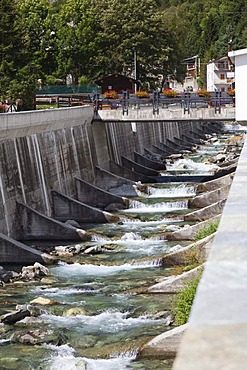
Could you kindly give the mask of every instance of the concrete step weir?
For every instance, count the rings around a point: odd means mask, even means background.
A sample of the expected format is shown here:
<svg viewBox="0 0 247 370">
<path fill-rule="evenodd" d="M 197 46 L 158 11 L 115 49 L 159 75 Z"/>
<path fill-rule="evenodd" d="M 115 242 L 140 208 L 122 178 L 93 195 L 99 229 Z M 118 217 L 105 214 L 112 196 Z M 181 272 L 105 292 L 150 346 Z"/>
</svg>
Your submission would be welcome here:
<svg viewBox="0 0 247 370">
<path fill-rule="evenodd" d="M 81 179 L 82 178 L 75 177 L 76 195 L 77 200 L 81 202 L 97 208 L 103 209 L 107 207 L 113 203 L 117 203 L 121 205 L 125 208 L 130 204 L 128 199 L 111 193 L 98 187 L 91 184 Z"/>
<path fill-rule="evenodd" d="M 95 181 L 96 185 L 101 187 L 103 189 L 119 196 L 137 196 L 138 194 L 136 190 L 136 186 L 137 184 L 136 182 L 117 175 L 105 169 L 98 166 L 96 166 L 95 169 L 96 178 Z"/>
<path fill-rule="evenodd" d="M 44 264 L 44 260 L 42 256 L 42 252 L 24 244 L 7 236 L 4 234 L 0 233 L 0 260 L 2 264 L 13 264 L 16 260 L 20 264 L 32 264 L 38 262 Z"/>
<path fill-rule="evenodd" d="M 103 211 L 84 203 L 78 201 L 72 198 L 57 191 L 51 191 L 52 201 L 52 205 L 53 217 L 57 220 L 64 222 L 68 220 L 72 220 L 81 223 L 100 223 L 117 222 L 119 221 L 119 217 L 111 214 L 111 213 Z"/>
<path fill-rule="evenodd" d="M 151 176 L 159 176 L 159 171 L 153 169 L 139 164 L 136 162 L 123 156 L 122 157 L 122 165 L 130 170 L 134 171 L 135 172 L 140 173 L 144 175 Z"/>
<path fill-rule="evenodd" d="M 164 163 L 158 162 L 154 160 L 149 159 L 135 151 L 134 152 L 134 158 L 135 162 L 136 162 L 146 167 L 150 167 L 151 168 L 159 171 L 160 170 L 164 170 L 166 169 L 166 165 Z"/>
<path fill-rule="evenodd" d="M 28 206 L 24 204 L 17 202 L 17 208 L 19 228 L 18 227 L 19 232 L 18 239 L 23 240 L 85 240 L 91 240 L 91 236 L 81 229 L 75 227 L 71 225 L 63 223 L 58 220 L 47 216 Z"/>
<path fill-rule="evenodd" d="M 113 173 L 120 176 L 124 176 L 123 177 L 133 181 L 140 181 L 144 183 L 149 183 L 153 180 L 152 179 L 149 175 L 146 175 L 137 171 L 133 171 L 132 169 L 126 167 L 111 161 L 109 163 L 109 170 Z"/>
</svg>

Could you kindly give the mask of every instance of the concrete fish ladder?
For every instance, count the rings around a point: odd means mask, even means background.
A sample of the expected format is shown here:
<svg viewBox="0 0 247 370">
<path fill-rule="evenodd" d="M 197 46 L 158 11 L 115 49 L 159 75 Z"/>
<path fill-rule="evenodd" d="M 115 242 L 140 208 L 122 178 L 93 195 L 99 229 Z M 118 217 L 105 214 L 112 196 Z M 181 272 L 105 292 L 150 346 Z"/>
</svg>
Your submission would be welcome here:
<svg viewBox="0 0 247 370">
<path fill-rule="evenodd" d="M 0 232 L 0 246 L 1 244 L 0 253 L 0 260 L 2 264 L 16 263 L 23 264 L 28 264 L 38 262 L 42 263 L 46 262 L 43 257 L 43 253 L 35 249 L 13 239 L 8 237 Z"/>
<path fill-rule="evenodd" d="M 17 203 L 17 217 L 18 227 L 16 226 L 19 234 L 16 238 L 23 240 L 84 240 L 86 241 L 91 240 L 91 235 L 82 229 L 66 224 L 47 216 L 35 210 L 30 207 L 20 203 Z"/>
<path fill-rule="evenodd" d="M 99 209 L 80 202 L 74 199 L 56 191 L 51 191 L 53 207 L 53 217 L 57 220 L 64 222 L 68 220 L 73 220 L 79 223 L 98 223 L 117 222 L 120 220 L 118 216 L 112 215 L 111 213 L 100 210 Z"/>
<path fill-rule="evenodd" d="M 93 185 L 79 178 L 75 177 L 76 191 L 76 196 L 77 200 L 81 202 L 97 208 L 104 209 L 110 205 L 114 203 L 119 204 L 121 208 L 125 208 L 129 205 L 129 201 L 127 198 L 116 195 L 109 192 Z"/>
</svg>

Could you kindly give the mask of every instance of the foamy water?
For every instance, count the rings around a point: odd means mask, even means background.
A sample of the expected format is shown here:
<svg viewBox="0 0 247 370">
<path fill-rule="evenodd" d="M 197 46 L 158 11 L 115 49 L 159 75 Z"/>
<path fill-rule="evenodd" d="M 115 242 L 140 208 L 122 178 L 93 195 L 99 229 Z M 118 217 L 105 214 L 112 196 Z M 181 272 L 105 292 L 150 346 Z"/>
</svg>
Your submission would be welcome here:
<svg viewBox="0 0 247 370">
<path fill-rule="evenodd" d="M 124 213 L 156 213 L 169 212 L 182 209 L 186 209 L 188 206 L 188 202 L 187 200 L 175 202 L 162 202 L 155 204 L 145 204 L 141 202 L 133 200 L 131 200 L 130 203 L 130 208 L 122 211 Z"/>
<path fill-rule="evenodd" d="M 91 359 L 84 357 L 77 357 L 74 349 L 67 345 L 58 346 L 52 345 L 44 345 L 45 348 L 51 351 L 50 357 L 47 361 L 49 364 L 46 370 L 125 370 L 129 369 L 130 362 L 135 359 L 137 355 L 137 350 L 130 351 L 119 354 L 109 359 Z"/>
<path fill-rule="evenodd" d="M 140 326 L 146 325 L 161 324 L 166 322 L 166 319 L 156 319 L 144 315 L 136 318 L 130 317 L 130 312 L 123 312 L 108 310 L 96 315 L 90 316 L 81 314 L 73 316 L 60 316 L 48 314 L 44 314 L 39 317 L 47 323 L 54 325 L 58 327 L 69 327 L 76 331 L 82 332 L 84 334 L 113 333 L 117 333 Z"/>
<path fill-rule="evenodd" d="M 180 170 L 188 170 L 200 172 L 211 172 L 216 170 L 220 168 L 217 165 L 213 164 L 202 163 L 198 162 L 194 162 L 193 160 L 189 159 L 179 159 L 178 161 L 174 162 L 171 166 L 167 166 L 167 170 L 169 171 L 182 169 Z"/>
<path fill-rule="evenodd" d="M 149 193 L 148 198 L 158 198 L 162 197 L 169 198 L 178 198 L 194 196 L 196 195 L 195 190 L 195 186 L 187 186 L 183 184 L 179 186 L 170 187 L 166 188 L 154 188 L 150 187 L 149 189 Z"/>
<path fill-rule="evenodd" d="M 133 270 L 136 269 L 140 269 L 150 267 L 158 267 L 162 265 L 162 261 L 158 259 L 154 259 L 154 260 L 137 263 L 132 263 L 134 264 L 127 263 L 120 265 L 115 265 L 109 266 L 105 265 L 81 264 L 77 263 L 71 264 L 62 263 L 58 266 L 52 269 L 53 274 L 59 277 L 83 275 L 84 276 L 104 276 L 116 274 L 120 272 Z"/>
</svg>

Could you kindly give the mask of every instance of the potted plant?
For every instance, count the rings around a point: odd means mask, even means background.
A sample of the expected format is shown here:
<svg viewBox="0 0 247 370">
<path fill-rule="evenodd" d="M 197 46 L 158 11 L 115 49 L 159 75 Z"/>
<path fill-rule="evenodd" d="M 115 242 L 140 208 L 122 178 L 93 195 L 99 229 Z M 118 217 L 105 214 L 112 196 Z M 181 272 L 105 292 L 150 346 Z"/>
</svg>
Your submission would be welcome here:
<svg viewBox="0 0 247 370">
<path fill-rule="evenodd" d="M 225 92 L 230 96 L 235 96 L 235 89 L 231 88 L 230 88 Z"/>
<path fill-rule="evenodd" d="M 0 103 L 0 113 L 5 113 L 7 110 L 7 105 L 4 103 Z"/>
<path fill-rule="evenodd" d="M 197 92 L 196 92 L 199 97 L 209 98 L 211 97 L 211 93 L 204 88 L 197 90 Z"/>
<path fill-rule="evenodd" d="M 149 93 L 148 92 L 143 90 L 140 90 L 135 93 L 136 97 L 141 98 L 149 98 Z"/>
<path fill-rule="evenodd" d="M 103 94 L 103 98 L 106 99 L 117 99 L 118 95 L 116 91 L 114 90 L 107 90 L 109 91 L 105 91 Z"/>
<path fill-rule="evenodd" d="M 173 97 L 173 98 L 177 97 L 178 93 L 177 91 L 167 88 L 168 89 L 164 89 L 162 93 L 165 97 Z"/>
</svg>

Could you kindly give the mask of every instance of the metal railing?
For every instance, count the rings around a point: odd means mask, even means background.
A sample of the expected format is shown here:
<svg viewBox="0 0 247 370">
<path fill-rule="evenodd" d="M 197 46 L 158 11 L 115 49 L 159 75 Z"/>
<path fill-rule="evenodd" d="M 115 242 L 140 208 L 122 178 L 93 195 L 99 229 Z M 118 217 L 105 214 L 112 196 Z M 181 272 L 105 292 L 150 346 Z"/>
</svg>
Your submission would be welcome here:
<svg viewBox="0 0 247 370">
<path fill-rule="evenodd" d="M 189 113 L 192 108 L 210 108 L 214 107 L 216 113 L 221 113 L 221 107 L 229 105 L 235 105 L 235 97 L 230 96 L 225 93 L 217 92 L 213 92 L 210 97 L 203 97 L 199 96 L 195 93 L 186 92 L 182 93 L 175 97 L 167 97 L 155 90 L 148 98 L 140 98 L 126 92 L 122 94 L 116 99 L 105 99 L 99 94 L 94 94 L 93 101 L 95 111 L 102 109 L 122 109 L 122 115 L 128 115 L 130 109 L 135 109 L 148 108 L 152 109 L 154 115 L 159 115 L 160 109 L 165 109 L 179 107 L 183 110 L 184 114 Z"/>
</svg>

